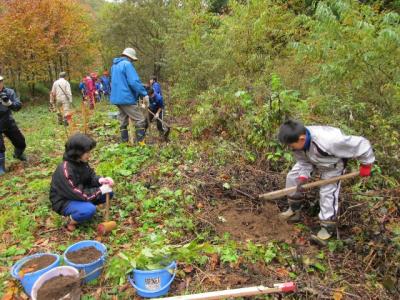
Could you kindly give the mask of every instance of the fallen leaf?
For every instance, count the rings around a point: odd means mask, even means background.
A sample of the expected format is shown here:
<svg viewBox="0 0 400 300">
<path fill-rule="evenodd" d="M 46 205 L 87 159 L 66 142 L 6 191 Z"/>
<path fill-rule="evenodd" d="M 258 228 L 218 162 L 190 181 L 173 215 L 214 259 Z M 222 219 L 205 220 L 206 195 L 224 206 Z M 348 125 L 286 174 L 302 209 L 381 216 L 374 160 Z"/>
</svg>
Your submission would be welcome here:
<svg viewBox="0 0 400 300">
<path fill-rule="evenodd" d="M 344 288 L 343 288 L 336 290 L 333 294 L 333 299 L 336 300 L 341 300 L 343 297 Z"/>
<path fill-rule="evenodd" d="M 277 268 L 275 271 L 276 275 L 280 278 L 284 278 L 289 276 L 289 271 L 285 270 L 287 269 L 281 268 Z"/>
<path fill-rule="evenodd" d="M 213 271 L 214 271 L 219 263 L 219 258 L 218 254 L 214 253 L 215 254 L 211 254 L 210 259 L 210 270 Z"/>
<path fill-rule="evenodd" d="M 184 267 L 183 270 L 185 273 L 191 273 L 193 270 L 193 266 L 189 265 L 188 265 Z"/>
</svg>

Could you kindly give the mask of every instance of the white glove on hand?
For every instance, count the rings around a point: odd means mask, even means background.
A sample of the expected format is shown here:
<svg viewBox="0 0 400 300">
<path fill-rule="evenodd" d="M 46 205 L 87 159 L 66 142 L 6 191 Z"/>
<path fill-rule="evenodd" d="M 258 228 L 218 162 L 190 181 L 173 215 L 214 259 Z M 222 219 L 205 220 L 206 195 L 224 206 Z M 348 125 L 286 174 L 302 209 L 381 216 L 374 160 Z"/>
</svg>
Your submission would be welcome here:
<svg viewBox="0 0 400 300">
<path fill-rule="evenodd" d="M 6 106 L 7 107 L 11 106 L 12 104 L 11 100 L 7 99 L 9 100 L 5 102 L 3 101 L 2 100 L 2 105 Z"/>
<path fill-rule="evenodd" d="M 159 117 L 159 113 L 157 112 L 154 116 L 154 118 L 158 119 Z"/>
<path fill-rule="evenodd" d="M 112 192 L 112 188 L 107 184 L 102 184 L 104 185 L 100 186 L 101 193 L 104 195 L 105 194 L 110 193 Z"/>
</svg>

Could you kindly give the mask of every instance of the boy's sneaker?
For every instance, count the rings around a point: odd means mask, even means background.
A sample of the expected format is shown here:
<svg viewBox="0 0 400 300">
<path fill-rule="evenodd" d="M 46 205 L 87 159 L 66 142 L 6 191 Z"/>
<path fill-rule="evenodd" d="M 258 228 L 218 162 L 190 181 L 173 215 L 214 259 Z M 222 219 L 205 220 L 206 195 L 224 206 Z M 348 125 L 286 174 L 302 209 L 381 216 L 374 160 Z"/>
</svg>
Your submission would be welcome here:
<svg viewBox="0 0 400 300">
<path fill-rule="evenodd" d="M 311 235 L 311 236 L 310 240 L 315 243 L 321 246 L 326 246 L 328 243 L 330 238 L 333 236 L 336 229 L 336 222 L 330 221 L 324 221 L 322 222 L 321 223 L 321 227 L 317 234 L 315 235 Z"/>
</svg>

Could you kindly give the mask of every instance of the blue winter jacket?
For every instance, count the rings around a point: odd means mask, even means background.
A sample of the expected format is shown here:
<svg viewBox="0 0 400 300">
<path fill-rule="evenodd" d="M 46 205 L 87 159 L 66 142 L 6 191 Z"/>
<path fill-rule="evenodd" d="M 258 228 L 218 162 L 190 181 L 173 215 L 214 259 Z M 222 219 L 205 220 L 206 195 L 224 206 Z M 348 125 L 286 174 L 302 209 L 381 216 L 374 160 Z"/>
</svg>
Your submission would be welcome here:
<svg viewBox="0 0 400 300">
<path fill-rule="evenodd" d="M 113 64 L 111 70 L 111 91 L 110 100 L 112 104 L 117 105 L 133 105 L 137 104 L 139 97 L 147 96 L 147 91 L 143 86 L 141 81 L 133 65 L 128 58 L 124 57 L 120 57 L 113 60 Z"/>
<path fill-rule="evenodd" d="M 163 98 L 160 94 L 154 93 L 154 95 L 149 99 L 150 101 L 149 109 L 153 112 L 156 113 L 159 108 L 164 109 L 164 105 Z"/>
<path fill-rule="evenodd" d="M 108 95 L 109 93 L 110 95 L 110 82 L 108 76 L 103 75 L 100 79 L 103 86 L 103 92 Z"/>
</svg>

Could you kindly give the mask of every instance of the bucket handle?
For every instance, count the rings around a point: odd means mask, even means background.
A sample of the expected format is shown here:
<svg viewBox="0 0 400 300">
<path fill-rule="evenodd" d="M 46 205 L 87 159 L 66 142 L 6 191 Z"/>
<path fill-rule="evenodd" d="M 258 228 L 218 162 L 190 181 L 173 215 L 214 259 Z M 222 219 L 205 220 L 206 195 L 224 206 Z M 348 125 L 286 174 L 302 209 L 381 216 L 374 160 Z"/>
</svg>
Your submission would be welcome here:
<svg viewBox="0 0 400 300">
<path fill-rule="evenodd" d="M 167 283 L 162 287 L 159 290 L 155 291 L 151 291 L 142 289 L 137 286 L 131 276 L 130 274 L 128 277 L 128 279 L 132 286 L 137 290 L 144 293 L 155 293 L 164 289 L 168 286 L 171 285 L 177 273 L 177 265 L 175 262 L 175 266 L 173 275 L 168 283 Z"/>
</svg>

